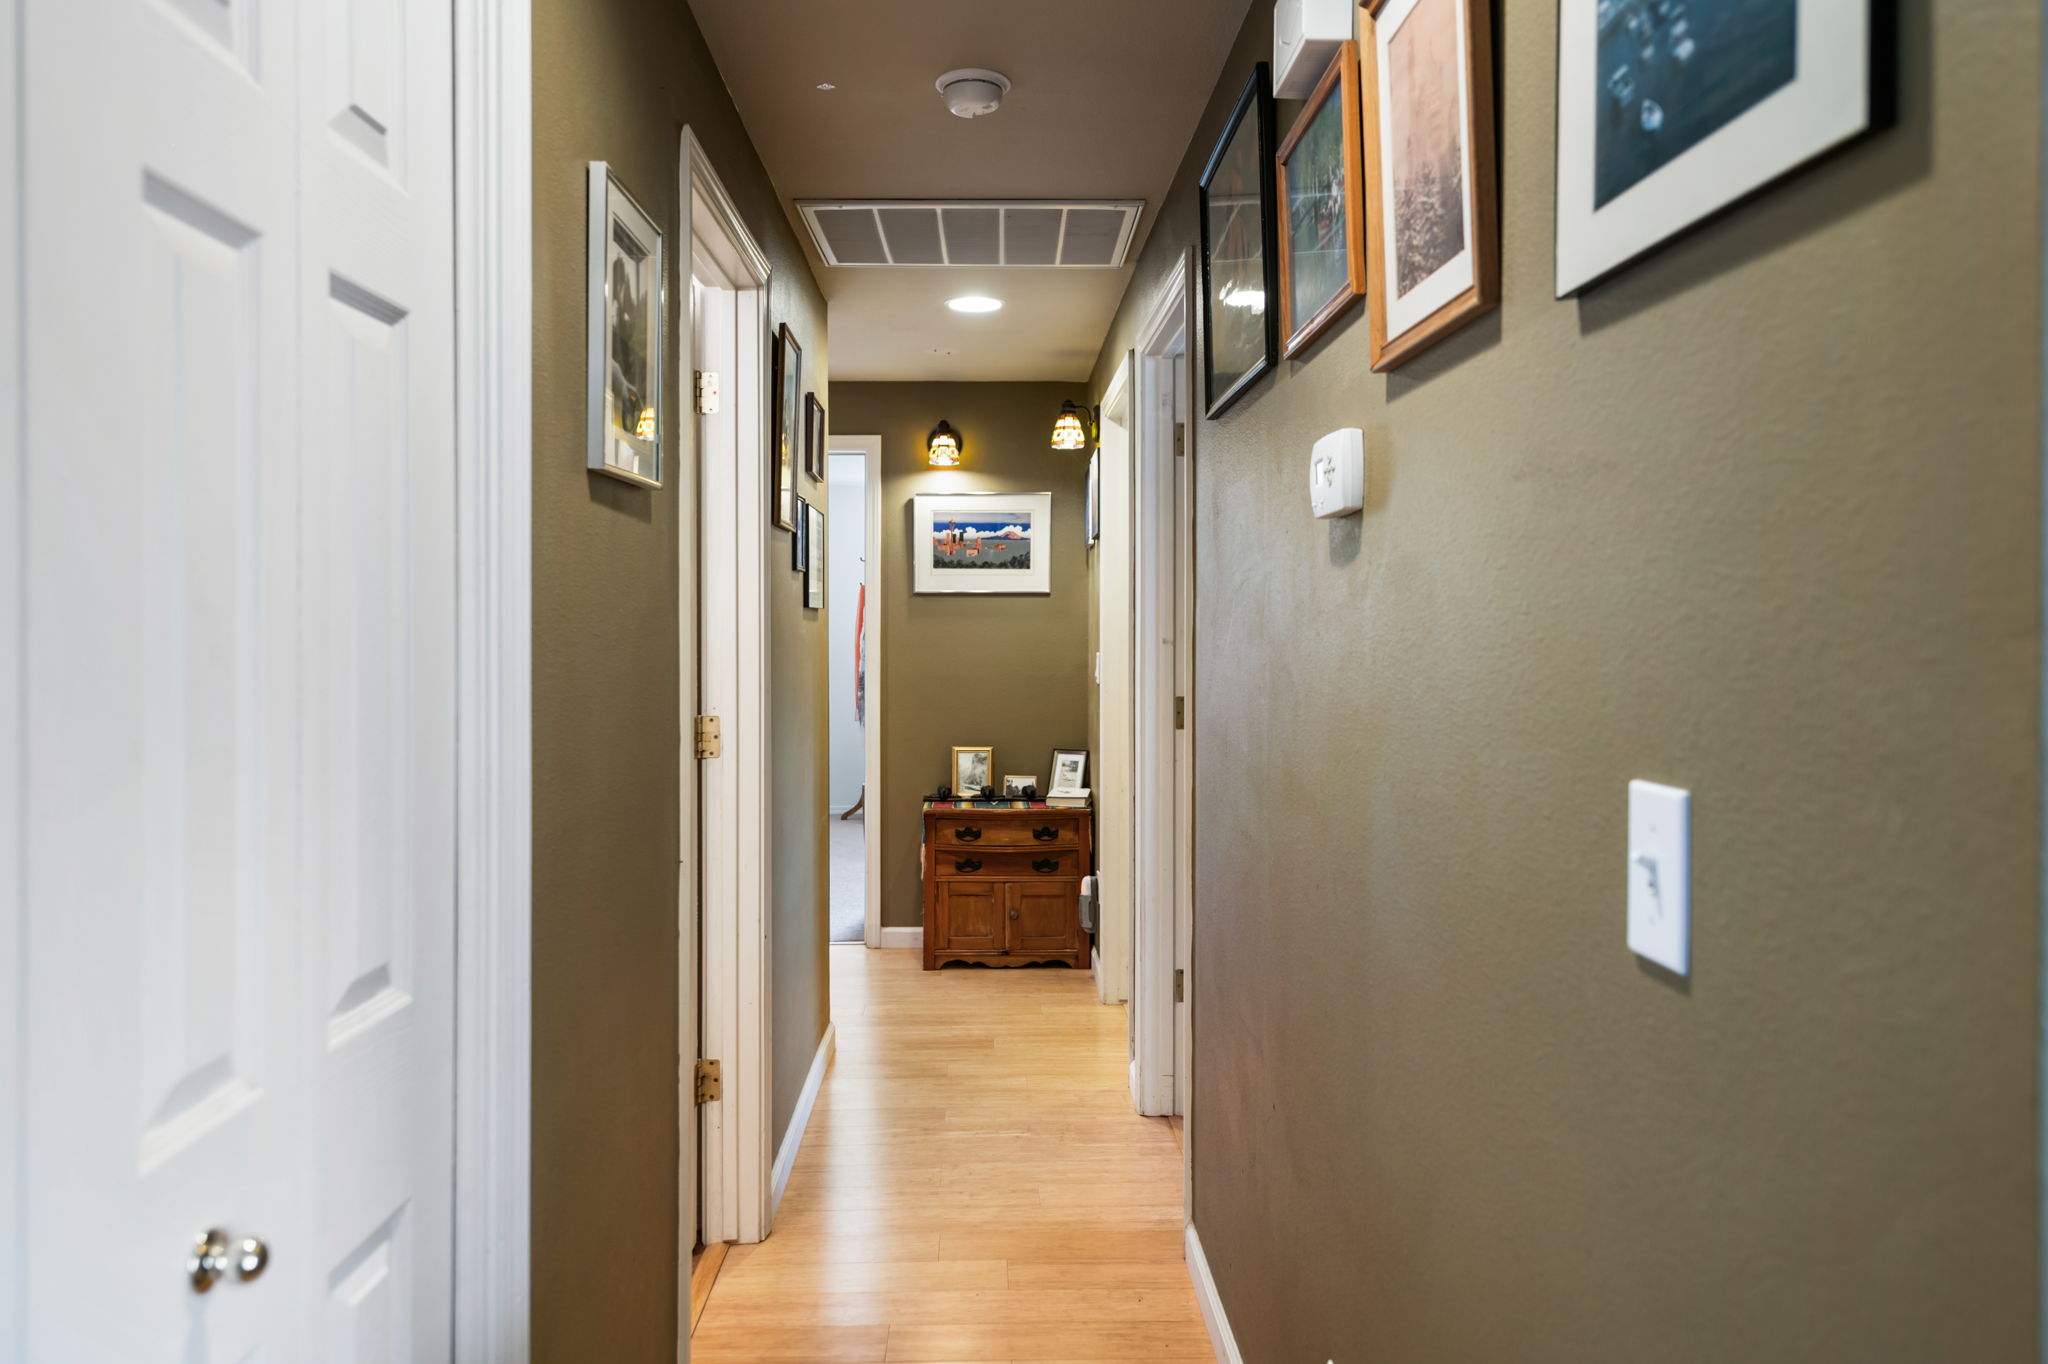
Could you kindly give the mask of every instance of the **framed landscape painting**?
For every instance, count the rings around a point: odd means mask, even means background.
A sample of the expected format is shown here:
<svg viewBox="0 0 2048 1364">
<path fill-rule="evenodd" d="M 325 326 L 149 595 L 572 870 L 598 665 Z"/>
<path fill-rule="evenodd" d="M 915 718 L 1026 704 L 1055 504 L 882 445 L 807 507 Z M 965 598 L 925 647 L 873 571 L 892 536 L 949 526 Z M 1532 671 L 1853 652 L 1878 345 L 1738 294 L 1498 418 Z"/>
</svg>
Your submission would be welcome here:
<svg viewBox="0 0 2048 1364">
<path fill-rule="evenodd" d="M 918 594 L 1049 594 L 1050 586 L 1052 493 L 990 493 L 920 494 L 913 499 L 913 591 Z"/>
<path fill-rule="evenodd" d="M 1277 361 L 1278 315 L 1273 297 L 1278 288 L 1276 187 L 1274 174 L 1274 118 L 1269 65 L 1256 65 L 1204 170 L 1199 187 L 1203 354 L 1207 417 L 1216 418 Z"/>
<path fill-rule="evenodd" d="M 1284 356 L 1291 358 L 1308 346 L 1363 296 L 1367 287 L 1360 121 L 1361 86 L 1356 42 L 1343 43 L 1277 153 L 1278 191 L 1283 219 L 1279 236 L 1281 326 Z"/>
<path fill-rule="evenodd" d="M 1368 239 L 1371 367 L 1386 371 L 1499 305 L 1499 209 L 1495 167 L 1492 53 L 1488 0 L 1366 0 L 1361 18 L 1361 57 L 1369 211 Z"/>
<path fill-rule="evenodd" d="M 1871 0 L 1560 0 L 1558 79 L 1557 294 L 1566 297 L 1604 278 L 1642 254 L 1887 120 L 1890 79 L 1875 66 L 1878 43 Z"/>
</svg>

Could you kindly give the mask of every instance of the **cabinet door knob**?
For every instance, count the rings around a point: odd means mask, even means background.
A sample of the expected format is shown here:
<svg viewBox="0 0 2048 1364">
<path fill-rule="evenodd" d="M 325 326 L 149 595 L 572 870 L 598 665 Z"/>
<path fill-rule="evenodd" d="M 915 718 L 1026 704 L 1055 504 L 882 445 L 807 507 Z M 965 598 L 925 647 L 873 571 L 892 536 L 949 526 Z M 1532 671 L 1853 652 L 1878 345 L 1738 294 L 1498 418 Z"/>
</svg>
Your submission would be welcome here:
<svg viewBox="0 0 2048 1364">
<path fill-rule="evenodd" d="M 1036 859 L 1032 864 L 1034 870 L 1043 873 L 1050 873 L 1058 871 L 1061 864 L 1058 859 L 1050 858 Z"/>
<path fill-rule="evenodd" d="M 1020 917 L 1020 911 L 1014 908 L 1009 911 L 1009 918 L 1014 921 Z"/>
<path fill-rule="evenodd" d="M 196 1236 L 187 1261 L 186 1270 L 194 1292 L 203 1294 L 209 1291 L 225 1274 L 231 1262 L 231 1251 L 227 1233 L 219 1229 L 209 1229 Z"/>
<path fill-rule="evenodd" d="M 965 826 L 954 829 L 954 833 L 956 840 L 964 842 L 977 842 L 983 837 L 983 832 L 979 827 Z"/>
<path fill-rule="evenodd" d="M 1048 842 L 1055 841 L 1059 835 L 1058 829 L 1051 826 L 1045 826 L 1033 830 L 1034 839 L 1041 842 Z"/>
<path fill-rule="evenodd" d="M 955 862 L 956 871 L 963 873 L 970 873 L 980 871 L 984 865 L 981 860 L 970 858 L 957 858 Z"/>
</svg>

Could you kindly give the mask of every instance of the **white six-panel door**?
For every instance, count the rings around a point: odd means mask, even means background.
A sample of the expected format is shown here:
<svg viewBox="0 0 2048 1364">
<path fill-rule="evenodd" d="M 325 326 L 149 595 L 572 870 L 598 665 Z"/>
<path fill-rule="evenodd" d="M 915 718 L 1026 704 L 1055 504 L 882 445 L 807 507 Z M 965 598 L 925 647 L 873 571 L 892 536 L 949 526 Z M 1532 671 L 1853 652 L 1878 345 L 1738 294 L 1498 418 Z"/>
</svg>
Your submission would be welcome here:
<svg viewBox="0 0 2048 1364">
<path fill-rule="evenodd" d="M 449 1352 L 454 574 L 450 15 L 446 0 L 27 0 L 25 29 L 26 715 L 26 1343 L 37 1363 L 438 1360 Z M 211 1226 L 265 1241 L 271 1258 L 260 1276 L 195 1292 L 185 1268 L 193 1236 Z"/>
</svg>

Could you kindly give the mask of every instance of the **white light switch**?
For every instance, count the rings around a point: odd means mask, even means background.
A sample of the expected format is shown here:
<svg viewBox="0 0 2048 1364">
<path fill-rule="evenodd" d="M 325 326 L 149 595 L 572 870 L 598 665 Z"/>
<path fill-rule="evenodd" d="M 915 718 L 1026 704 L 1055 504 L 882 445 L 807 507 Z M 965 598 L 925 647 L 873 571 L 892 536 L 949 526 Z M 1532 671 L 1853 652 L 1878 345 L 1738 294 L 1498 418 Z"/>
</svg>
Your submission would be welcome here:
<svg viewBox="0 0 2048 1364">
<path fill-rule="evenodd" d="M 1689 791 L 1636 779 L 1629 788 L 1628 901 L 1628 945 L 1631 951 L 1681 976 L 1689 975 L 1689 884 L 1690 878 Z"/>
</svg>

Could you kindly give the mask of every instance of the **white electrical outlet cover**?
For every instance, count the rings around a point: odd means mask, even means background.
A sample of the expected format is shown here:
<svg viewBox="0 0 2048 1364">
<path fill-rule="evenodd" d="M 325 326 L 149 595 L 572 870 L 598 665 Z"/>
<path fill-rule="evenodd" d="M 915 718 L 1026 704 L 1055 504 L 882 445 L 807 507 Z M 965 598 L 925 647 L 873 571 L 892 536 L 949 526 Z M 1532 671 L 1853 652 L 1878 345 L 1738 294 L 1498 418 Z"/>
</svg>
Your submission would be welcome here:
<svg viewBox="0 0 2048 1364">
<path fill-rule="evenodd" d="M 1689 892 L 1690 878 L 1689 791 L 1636 779 L 1629 785 L 1628 898 L 1627 940 L 1630 951 L 1679 975 L 1689 976 L 1690 956 Z"/>
<path fill-rule="evenodd" d="M 1320 519 L 1351 515 L 1363 510 L 1365 489 L 1364 434 L 1360 428 L 1346 428 L 1333 432 L 1317 441 L 1312 451 L 1309 483 L 1313 515 Z"/>
</svg>

